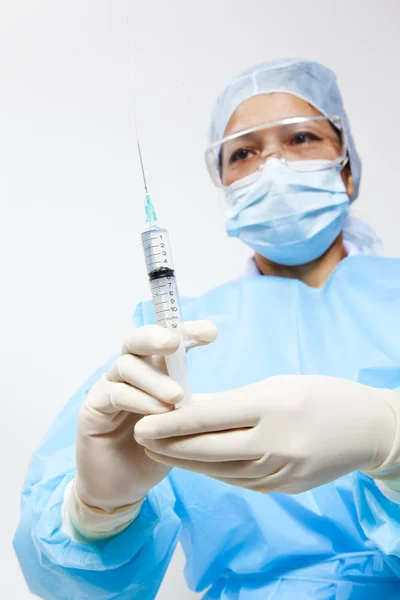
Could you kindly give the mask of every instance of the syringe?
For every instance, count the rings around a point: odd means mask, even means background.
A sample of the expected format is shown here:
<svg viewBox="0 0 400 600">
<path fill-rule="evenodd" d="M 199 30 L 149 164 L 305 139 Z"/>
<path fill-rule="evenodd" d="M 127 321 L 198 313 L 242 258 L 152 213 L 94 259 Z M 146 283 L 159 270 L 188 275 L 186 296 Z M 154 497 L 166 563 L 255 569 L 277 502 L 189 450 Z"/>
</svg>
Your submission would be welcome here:
<svg viewBox="0 0 400 600">
<path fill-rule="evenodd" d="M 180 326 L 182 322 L 182 317 L 175 273 L 171 252 L 168 231 L 164 228 L 160 228 L 156 223 L 157 217 L 147 188 L 139 142 L 138 147 L 146 195 L 145 202 L 146 220 L 148 227 L 141 235 L 142 244 L 144 252 L 154 312 L 157 325 L 168 328 L 178 333 L 181 339 L 178 349 L 175 353 L 165 357 L 168 374 L 179 383 L 184 392 L 184 398 L 177 406 L 187 405 L 191 401 L 185 345 L 182 331 Z"/>
</svg>

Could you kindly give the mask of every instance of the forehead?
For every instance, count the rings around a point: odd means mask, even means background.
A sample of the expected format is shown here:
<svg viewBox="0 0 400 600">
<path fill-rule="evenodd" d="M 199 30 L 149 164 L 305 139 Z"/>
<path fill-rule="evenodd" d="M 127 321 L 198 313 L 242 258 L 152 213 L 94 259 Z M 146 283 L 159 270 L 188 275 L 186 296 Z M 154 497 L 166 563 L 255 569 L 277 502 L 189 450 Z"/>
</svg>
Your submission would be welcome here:
<svg viewBox="0 0 400 600">
<path fill-rule="evenodd" d="M 317 109 L 304 100 L 291 94 L 278 92 L 280 93 L 271 93 L 255 96 L 245 101 L 236 109 L 227 125 L 224 135 L 226 136 L 241 130 L 267 122 L 297 116 L 316 116 L 322 114 Z"/>
</svg>

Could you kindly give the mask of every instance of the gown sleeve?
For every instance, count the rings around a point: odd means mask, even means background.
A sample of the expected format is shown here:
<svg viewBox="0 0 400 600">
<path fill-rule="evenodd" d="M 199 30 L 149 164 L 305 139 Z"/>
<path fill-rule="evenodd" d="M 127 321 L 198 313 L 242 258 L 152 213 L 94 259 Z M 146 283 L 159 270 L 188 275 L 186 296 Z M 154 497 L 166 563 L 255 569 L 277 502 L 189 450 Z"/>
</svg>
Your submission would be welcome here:
<svg viewBox="0 0 400 600">
<path fill-rule="evenodd" d="M 181 527 L 180 521 L 174 510 L 175 498 L 172 487 L 168 478 L 151 490 L 143 504 L 139 515 L 128 528 L 115 537 L 100 541 L 75 541 L 62 529 L 62 512 L 65 490 L 75 475 L 75 440 L 79 408 L 93 385 L 114 361 L 114 356 L 88 380 L 71 399 L 59 415 L 32 457 L 21 497 L 21 516 L 14 540 L 14 546 L 24 575 L 31 592 L 43 599 L 51 600 L 57 597 L 63 600 L 104 600 L 115 599 L 146 600 L 155 598 L 179 538 Z M 135 313 L 136 326 L 142 324 L 140 305 Z"/>
</svg>

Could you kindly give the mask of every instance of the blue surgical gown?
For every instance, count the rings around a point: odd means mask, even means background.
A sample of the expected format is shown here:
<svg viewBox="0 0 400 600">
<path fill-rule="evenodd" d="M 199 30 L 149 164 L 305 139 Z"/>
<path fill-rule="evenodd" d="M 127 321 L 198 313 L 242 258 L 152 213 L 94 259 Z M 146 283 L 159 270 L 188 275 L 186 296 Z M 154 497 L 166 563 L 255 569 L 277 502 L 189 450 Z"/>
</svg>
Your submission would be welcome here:
<svg viewBox="0 0 400 600">
<path fill-rule="evenodd" d="M 32 459 L 22 496 L 22 515 L 15 538 L 15 548 L 30 589 L 41 598 L 67 600 L 154 599 L 178 539 L 182 541 L 187 560 L 185 575 L 190 589 L 203 591 L 206 600 L 329 600 L 400 599 L 400 505 L 383 496 L 372 479 L 358 472 L 294 497 L 274 492 L 268 495 L 237 488 L 194 473 L 174 469 L 166 479 L 150 491 L 137 520 L 125 531 L 109 541 L 83 544 L 75 542 L 61 531 L 61 508 L 65 487 L 75 475 L 74 446 L 77 414 L 87 392 L 108 366 L 104 366 L 80 389 L 58 417 Z M 400 260 L 355 256 L 342 260 L 322 289 L 313 289 L 296 280 L 273 277 L 249 277 L 222 285 L 199 298 L 184 301 L 185 319 L 211 318 L 220 328 L 216 343 L 189 352 L 191 384 L 194 392 L 217 392 L 249 384 L 277 374 L 317 374 L 338 376 L 373 386 L 400 389 Z M 134 313 L 137 326 L 154 321 L 151 305 L 142 302 Z"/>
</svg>

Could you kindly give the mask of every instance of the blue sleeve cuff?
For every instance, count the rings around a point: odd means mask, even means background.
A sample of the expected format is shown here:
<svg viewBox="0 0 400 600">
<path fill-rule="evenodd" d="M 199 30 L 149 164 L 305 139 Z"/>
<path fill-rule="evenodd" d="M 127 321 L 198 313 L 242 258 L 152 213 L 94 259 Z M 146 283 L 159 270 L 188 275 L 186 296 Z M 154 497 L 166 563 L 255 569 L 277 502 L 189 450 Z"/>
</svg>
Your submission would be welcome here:
<svg viewBox="0 0 400 600">
<path fill-rule="evenodd" d="M 48 503 L 32 532 L 32 539 L 38 553 L 44 554 L 51 563 L 68 568 L 96 571 L 118 568 L 131 561 L 135 558 L 135 571 L 144 576 L 147 571 L 163 560 L 169 548 L 179 529 L 179 520 L 169 503 L 165 502 L 165 494 L 161 488 L 152 490 L 146 499 L 138 517 L 126 530 L 114 537 L 104 541 L 88 542 L 83 544 L 72 541 L 66 534 L 61 531 L 62 520 L 61 511 L 66 486 L 74 476 L 73 472 L 64 477 L 59 485 L 50 492 Z M 150 561 L 146 552 L 140 552 L 147 541 L 151 541 L 152 548 Z"/>
</svg>

